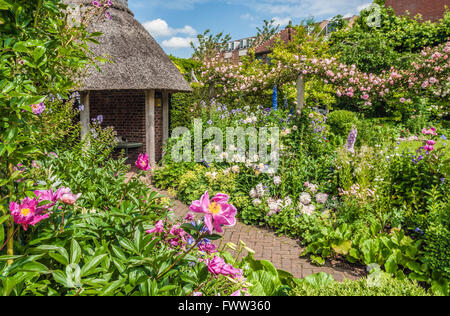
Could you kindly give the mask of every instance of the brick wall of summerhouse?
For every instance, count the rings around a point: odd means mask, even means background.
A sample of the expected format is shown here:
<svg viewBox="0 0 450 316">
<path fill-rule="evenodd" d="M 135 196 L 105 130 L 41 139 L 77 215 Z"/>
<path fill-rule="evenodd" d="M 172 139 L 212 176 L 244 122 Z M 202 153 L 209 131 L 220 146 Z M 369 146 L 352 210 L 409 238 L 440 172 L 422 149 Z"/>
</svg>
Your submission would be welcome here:
<svg viewBox="0 0 450 316">
<path fill-rule="evenodd" d="M 143 147 L 136 149 L 129 149 L 129 158 L 128 163 L 134 163 L 140 153 L 148 152 L 146 146 L 145 115 L 145 92 L 142 90 L 110 90 L 106 91 L 90 91 L 90 119 L 96 118 L 100 115 L 103 115 L 103 120 L 102 127 L 113 126 L 117 132 L 117 135 L 120 136 L 128 142 L 137 143 L 142 143 Z M 162 106 L 155 106 L 155 157 L 156 161 L 160 161 L 162 157 L 163 129 L 162 116 Z"/>
</svg>

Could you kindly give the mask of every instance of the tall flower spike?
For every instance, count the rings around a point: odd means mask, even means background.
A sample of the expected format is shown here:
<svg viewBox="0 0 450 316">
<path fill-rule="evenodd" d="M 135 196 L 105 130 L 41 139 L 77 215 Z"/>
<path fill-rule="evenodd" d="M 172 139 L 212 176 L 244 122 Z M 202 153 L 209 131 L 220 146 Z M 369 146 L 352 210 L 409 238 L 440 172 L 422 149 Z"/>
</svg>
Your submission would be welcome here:
<svg viewBox="0 0 450 316">
<path fill-rule="evenodd" d="M 345 144 L 345 149 L 350 152 L 353 153 L 355 152 L 354 147 L 354 146 L 356 142 L 358 131 L 356 128 L 352 128 L 352 129 L 349 134 L 346 145 Z"/>
</svg>

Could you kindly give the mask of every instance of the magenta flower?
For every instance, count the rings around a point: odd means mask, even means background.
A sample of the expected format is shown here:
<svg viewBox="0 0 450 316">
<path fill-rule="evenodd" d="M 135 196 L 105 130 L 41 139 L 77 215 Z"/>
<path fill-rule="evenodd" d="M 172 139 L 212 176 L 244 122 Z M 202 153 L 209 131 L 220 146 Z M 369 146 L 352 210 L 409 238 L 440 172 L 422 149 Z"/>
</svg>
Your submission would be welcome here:
<svg viewBox="0 0 450 316">
<path fill-rule="evenodd" d="M 437 142 L 433 140 L 429 140 L 428 142 L 427 140 L 427 145 L 434 146 L 436 143 Z"/>
<path fill-rule="evenodd" d="M 29 225 L 34 226 L 41 221 L 49 217 L 49 214 L 41 215 L 36 212 L 38 204 L 38 201 L 35 199 L 31 199 L 27 197 L 22 202 L 20 205 L 15 202 L 10 202 L 10 211 L 15 223 L 22 226 L 25 231 L 27 230 Z"/>
<path fill-rule="evenodd" d="M 135 166 L 140 169 L 144 171 L 147 171 L 151 169 L 151 166 L 150 166 L 148 154 L 147 153 L 145 154 L 139 154 L 137 161 L 135 162 Z"/>
<path fill-rule="evenodd" d="M 210 202 L 208 190 L 206 191 L 199 201 L 193 201 L 189 209 L 191 211 L 204 214 L 204 220 L 208 230 L 212 235 L 213 229 L 213 225 L 216 232 L 222 233 L 223 231 L 221 227 L 222 225 L 229 226 L 234 226 L 236 222 L 236 218 L 237 209 L 232 205 L 227 203 L 229 196 L 225 194 L 217 194 Z"/>
<path fill-rule="evenodd" d="M 242 270 L 234 268 L 232 265 L 226 263 L 223 258 L 221 258 L 217 256 L 216 256 L 212 259 L 207 259 L 204 261 L 208 268 L 208 270 L 211 274 L 229 276 L 235 278 L 241 277 L 243 273 Z"/>
<path fill-rule="evenodd" d="M 158 233 L 163 233 L 164 231 L 164 222 L 161 220 L 156 223 L 154 228 L 150 230 L 149 230 L 145 232 L 149 234 Z"/>
<path fill-rule="evenodd" d="M 189 212 L 185 217 L 184 219 L 186 220 L 184 221 L 191 222 L 194 220 L 194 216 L 193 214 Z"/>
<path fill-rule="evenodd" d="M 36 212 L 39 214 L 43 212 L 45 210 L 52 208 L 56 203 L 58 199 L 58 196 L 51 190 L 36 190 L 34 192 L 37 198 L 38 204 L 39 204 L 43 202 L 49 202 L 46 204 L 44 204 L 38 207 L 37 206 Z"/>
</svg>

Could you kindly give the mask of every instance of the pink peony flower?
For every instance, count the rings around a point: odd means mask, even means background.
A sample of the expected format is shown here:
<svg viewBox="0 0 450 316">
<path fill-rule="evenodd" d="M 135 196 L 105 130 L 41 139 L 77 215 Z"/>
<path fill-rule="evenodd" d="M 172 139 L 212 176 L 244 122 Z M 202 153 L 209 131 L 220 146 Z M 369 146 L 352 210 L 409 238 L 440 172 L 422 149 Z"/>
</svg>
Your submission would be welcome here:
<svg viewBox="0 0 450 316">
<path fill-rule="evenodd" d="M 22 226 L 25 231 L 27 230 L 29 225 L 34 226 L 41 221 L 49 217 L 49 214 L 41 215 L 36 213 L 36 209 L 38 205 L 38 201 L 35 199 L 31 199 L 27 197 L 22 202 L 20 205 L 15 202 L 10 202 L 10 211 L 15 223 Z"/>
<path fill-rule="evenodd" d="M 204 261 L 208 268 L 208 270 L 211 274 L 229 276 L 235 278 L 241 277 L 243 273 L 242 270 L 234 268 L 233 266 L 226 263 L 223 258 L 221 258 L 217 256 L 216 256 L 212 259 L 207 259 Z"/>
<path fill-rule="evenodd" d="M 139 154 L 137 161 L 135 162 L 135 166 L 140 169 L 144 171 L 147 171 L 151 169 L 150 163 L 149 162 L 149 158 L 147 153 L 143 154 Z"/>
<path fill-rule="evenodd" d="M 229 196 L 225 194 L 217 194 L 210 202 L 208 190 L 200 199 L 201 200 L 193 201 L 189 209 L 191 211 L 197 213 L 201 213 L 205 215 L 204 218 L 205 224 L 211 235 L 213 231 L 213 225 L 216 232 L 222 233 L 223 231 L 221 227 L 222 225 L 229 226 L 234 226 L 236 222 L 236 218 L 237 209 L 232 205 L 227 203 Z"/>
<path fill-rule="evenodd" d="M 55 194 L 57 198 L 58 199 L 62 202 L 69 205 L 74 205 L 75 203 L 79 198 L 82 194 L 81 193 L 77 194 L 76 195 L 72 193 L 70 188 L 63 187 L 59 189 L 58 189 Z"/>
<path fill-rule="evenodd" d="M 434 146 L 436 143 L 437 142 L 433 140 L 429 140 L 428 142 L 427 140 L 427 145 Z"/>
<path fill-rule="evenodd" d="M 37 208 L 37 213 L 39 214 L 43 211 L 52 208 L 56 203 L 58 199 L 58 196 L 51 190 L 36 190 L 34 192 L 37 198 L 38 204 L 42 203 L 43 202 L 49 202 L 46 204 L 44 204 L 38 207 Z"/>
</svg>

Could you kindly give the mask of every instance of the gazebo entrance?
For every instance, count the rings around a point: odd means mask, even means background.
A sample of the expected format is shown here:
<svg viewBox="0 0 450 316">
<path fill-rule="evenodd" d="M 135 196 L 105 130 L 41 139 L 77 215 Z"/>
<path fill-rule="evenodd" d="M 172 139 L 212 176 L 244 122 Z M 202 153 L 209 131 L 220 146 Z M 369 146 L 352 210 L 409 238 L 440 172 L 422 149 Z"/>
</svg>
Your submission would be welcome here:
<svg viewBox="0 0 450 316">
<path fill-rule="evenodd" d="M 89 125 L 92 119 L 102 116 L 103 120 L 101 124 L 103 127 L 112 126 L 116 130 L 119 141 L 117 149 L 125 151 L 130 163 L 136 160 L 140 153 L 148 153 L 150 158 L 150 162 L 154 165 L 162 159 L 163 153 L 163 146 L 169 136 L 169 94 L 167 91 L 145 90 L 95 90 L 82 93 L 81 100 L 85 110 L 81 112 L 82 138 L 89 133 Z"/>
</svg>

